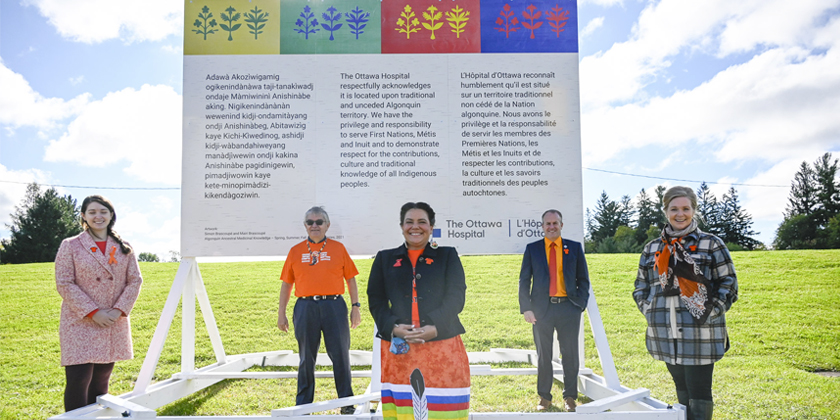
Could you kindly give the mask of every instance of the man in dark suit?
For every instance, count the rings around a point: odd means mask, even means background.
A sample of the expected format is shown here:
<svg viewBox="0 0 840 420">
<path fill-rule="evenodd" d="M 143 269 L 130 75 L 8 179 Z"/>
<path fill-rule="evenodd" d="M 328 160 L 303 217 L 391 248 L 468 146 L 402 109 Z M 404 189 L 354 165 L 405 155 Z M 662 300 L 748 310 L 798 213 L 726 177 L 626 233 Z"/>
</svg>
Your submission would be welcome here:
<svg viewBox="0 0 840 420">
<path fill-rule="evenodd" d="M 519 306 L 525 320 L 533 325 L 533 331 L 538 357 L 538 370 L 537 389 L 541 400 L 536 409 L 543 411 L 552 405 L 551 389 L 553 381 L 552 350 L 553 333 L 557 332 L 562 362 L 564 387 L 563 398 L 566 411 L 574 412 L 578 393 L 579 349 L 579 337 L 581 316 L 587 305 L 590 286 L 587 266 L 581 244 L 571 240 L 561 238 L 562 214 L 557 210 L 551 209 L 542 214 L 542 223 L 545 239 L 528 244 L 523 259 L 519 280 Z"/>
</svg>

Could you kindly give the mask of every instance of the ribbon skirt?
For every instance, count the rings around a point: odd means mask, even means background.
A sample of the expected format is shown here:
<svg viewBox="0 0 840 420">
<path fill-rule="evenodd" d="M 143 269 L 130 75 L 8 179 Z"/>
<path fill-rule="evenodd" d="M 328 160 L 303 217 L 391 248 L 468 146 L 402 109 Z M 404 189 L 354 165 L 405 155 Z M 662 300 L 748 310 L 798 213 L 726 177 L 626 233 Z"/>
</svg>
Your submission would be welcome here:
<svg viewBox="0 0 840 420">
<path fill-rule="evenodd" d="M 448 339 L 420 344 L 411 344 L 408 353 L 396 355 L 389 351 L 390 342 L 383 340 L 381 344 L 382 394 L 382 411 L 384 420 L 427 420 L 432 419 L 467 420 L 469 413 L 470 387 L 470 370 L 466 349 L 459 335 Z"/>
</svg>

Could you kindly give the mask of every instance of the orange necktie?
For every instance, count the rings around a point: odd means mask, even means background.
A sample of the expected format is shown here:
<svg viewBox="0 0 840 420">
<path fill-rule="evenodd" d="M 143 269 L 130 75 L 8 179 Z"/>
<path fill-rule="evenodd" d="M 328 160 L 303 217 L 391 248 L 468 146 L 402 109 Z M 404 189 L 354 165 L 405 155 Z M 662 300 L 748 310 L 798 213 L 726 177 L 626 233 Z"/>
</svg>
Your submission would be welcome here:
<svg viewBox="0 0 840 420">
<path fill-rule="evenodd" d="M 549 253 L 550 251 L 549 259 L 550 281 L 550 296 L 557 296 L 557 259 L 555 250 L 556 246 L 556 243 L 551 243 Z"/>
</svg>

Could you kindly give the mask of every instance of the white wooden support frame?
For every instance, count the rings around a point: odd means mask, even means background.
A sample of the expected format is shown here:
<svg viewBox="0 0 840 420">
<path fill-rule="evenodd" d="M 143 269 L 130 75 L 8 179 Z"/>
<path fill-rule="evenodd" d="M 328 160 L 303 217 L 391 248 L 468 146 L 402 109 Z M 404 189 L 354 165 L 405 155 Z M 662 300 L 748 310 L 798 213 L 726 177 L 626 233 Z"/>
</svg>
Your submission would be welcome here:
<svg viewBox="0 0 840 420">
<path fill-rule="evenodd" d="M 97 403 L 104 406 L 121 412 L 122 417 L 142 419 L 149 418 L 156 418 L 156 412 L 153 410 L 127 400 L 108 394 L 97 396 Z"/>
<path fill-rule="evenodd" d="M 158 416 L 155 410 L 226 379 L 296 378 L 298 372 L 244 372 L 254 366 L 298 366 L 300 356 L 288 350 L 232 355 L 225 353 L 202 277 L 194 257 L 184 257 L 179 266 L 133 391 L 117 397 L 108 394 L 98 397 L 97 403 L 55 416 L 51 420 L 114 418 L 161 419 L 177 419 L 252 420 L 281 418 L 287 420 L 382 420 L 381 403 L 372 414 L 372 404 L 380 401 L 380 339 L 374 339 L 373 351 L 351 351 L 350 360 L 352 366 L 370 365 L 372 370 L 352 370 L 352 377 L 368 377 L 372 379 L 365 393 L 361 395 L 272 410 L 271 416 Z M 596 415 L 598 420 L 686 420 L 686 410 L 681 404 L 670 405 L 651 397 L 647 389 L 630 389 L 620 384 L 594 294 L 591 289 L 587 310 L 593 336 L 604 374 L 600 376 L 584 366 L 582 327 L 579 351 L 580 355 L 579 392 L 594 401 L 579 406 L 576 413 L 555 412 L 547 413 L 469 413 L 470 420 L 549 420 L 559 416 Z M 489 363 L 518 362 L 536 364 L 536 351 L 524 349 L 492 349 L 488 352 L 468 352 L 471 375 L 536 375 L 536 368 L 492 368 Z M 168 379 L 152 384 L 152 380 L 180 300 L 182 305 L 181 370 Z M 200 368 L 195 368 L 195 303 L 197 299 L 200 307 L 217 362 Z M 311 414 L 341 407 L 354 404 L 358 407 L 353 415 L 315 415 Z M 558 357 L 553 357 L 554 378 L 563 381 L 562 366 Z M 316 362 L 319 366 L 331 364 L 326 354 L 319 354 Z M 316 371 L 316 377 L 333 377 L 332 371 Z"/>
</svg>

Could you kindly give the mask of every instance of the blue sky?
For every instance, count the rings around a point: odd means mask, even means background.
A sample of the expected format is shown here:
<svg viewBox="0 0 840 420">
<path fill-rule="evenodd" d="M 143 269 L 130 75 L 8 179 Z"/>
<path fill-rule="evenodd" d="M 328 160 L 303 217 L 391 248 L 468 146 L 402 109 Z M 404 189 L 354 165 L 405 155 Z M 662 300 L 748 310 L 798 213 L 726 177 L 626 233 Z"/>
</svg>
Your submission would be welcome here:
<svg viewBox="0 0 840 420">
<path fill-rule="evenodd" d="M 584 0 L 579 2 L 580 53 L 584 206 L 591 208 L 603 190 L 614 200 L 662 185 L 700 185 L 645 177 L 708 181 L 719 198 L 733 183 L 746 210 L 752 215 L 759 240 L 769 244 L 782 217 L 790 182 L 801 161 L 811 162 L 827 151 L 840 158 L 840 0 L 722 0 L 692 1 Z M 100 192 L 117 205 L 117 230 L 138 249 L 162 255 L 179 248 L 183 5 L 178 0 L 114 1 L 0 0 L 0 224 L 5 224 L 24 194 L 26 182 L 36 181 L 78 198 Z M 2 225 L 0 237 L 9 237 L 8 229 Z M 638 175 L 611 174 L 599 170 Z"/>
</svg>

